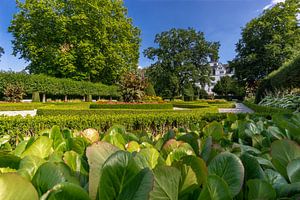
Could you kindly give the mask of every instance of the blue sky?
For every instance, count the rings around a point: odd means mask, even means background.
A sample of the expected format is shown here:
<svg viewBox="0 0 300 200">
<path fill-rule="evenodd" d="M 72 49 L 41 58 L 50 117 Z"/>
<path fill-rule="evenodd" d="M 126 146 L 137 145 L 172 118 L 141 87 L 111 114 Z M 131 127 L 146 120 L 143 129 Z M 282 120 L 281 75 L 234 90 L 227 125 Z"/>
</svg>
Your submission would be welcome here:
<svg viewBox="0 0 300 200">
<path fill-rule="evenodd" d="M 220 54 L 220 61 L 224 63 L 234 58 L 235 54 L 235 45 L 240 37 L 241 29 L 245 24 L 253 18 L 258 16 L 263 10 L 263 9 L 283 0 L 125 0 L 125 6 L 128 8 L 129 16 L 133 19 L 134 25 L 139 27 L 142 32 L 141 38 L 142 38 L 140 61 L 139 65 L 143 67 L 151 65 L 151 61 L 143 56 L 142 51 L 146 48 L 154 45 L 153 41 L 156 34 L 173 28 L 185 28 L 192 27 L 205 33 L 207 40 L 212 41 L 218 41 L 221 43 Z M 12 51 L 11 41 L 12 37 L 7 31 L 7 29 L 13 16 L 17 11 L 14 0 L 1 0 L 0 11 L 0 46 L 4 47 L 5 53 L 0 59 L 0 70 L 7 70 L 11 69 L 15 71 L 19 71 L 25 68 L 26 64 L 25 62 L 11 55 Z"/>
</svg>

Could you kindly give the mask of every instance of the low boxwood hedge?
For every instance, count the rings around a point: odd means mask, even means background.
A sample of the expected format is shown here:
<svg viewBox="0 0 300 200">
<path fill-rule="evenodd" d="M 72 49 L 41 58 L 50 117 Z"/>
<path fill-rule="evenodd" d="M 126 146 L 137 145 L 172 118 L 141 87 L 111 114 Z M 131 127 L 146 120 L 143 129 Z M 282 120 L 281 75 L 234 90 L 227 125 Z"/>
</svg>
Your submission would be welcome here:
<svg viewBox="0 0 300 200">
<path fill-rule="evenodd" d="M 37 111 L 37 115 L 49 116 L 66 115 L 118 115 L 126 115 L 147 114 L 159 114 L 166 113 L 170 114 L 175 113 L 189 113 L 191 112 L 203 114 L 208 113 L 218 113 L 218 109 L 215 107 L 206 108 L 198 109 L 193 109 L 192 111 L 188 110 L 177 110 L 157 109 L 84 109 L 80 110 L 62 109 L 47 109 L 48 107 L 46 108 L 38 109 Z"/>
<path fill-rule="evenodd" d="M 184 127 L 188 128 L 195 125 L 201 126 L 214 120 L 219 121 L 226 118 L 226 114 L 220 114 L 218 113 L 210 114 L 198 112 L 176 112 L 166 113 L 160 112 L 162 113 L 153 113 L 137 114 L 133 115 L 129 114 L 115 115 L 94 115 L 54 116 L 47 116 L 23 117 L 19 116 L 13 117 L 0 117 L 0 136 L 7 133 L 13 137 L 22 134 L 21 136 L 28 135 L 33 135 L 42 130 L 51 128 L 52 126 L 57 125 L 62 128 L 68 128 L 74 130 L 82 130 L 88 128 L 94 128 L 100 131 L 105 131 L 114 124 L 124 125 L 127 130 L 144 130 L 151 131 L 155 134 L 159 131 L 165 131 L 174 127 Z"/>
<path fill-rule="evenodd" d="M 91 104 L 90 107 L 92 109 L 173 109 L 173 105 L 168 103 L 154 104 L 143 103 L 139 104 Z"/>
</svg>

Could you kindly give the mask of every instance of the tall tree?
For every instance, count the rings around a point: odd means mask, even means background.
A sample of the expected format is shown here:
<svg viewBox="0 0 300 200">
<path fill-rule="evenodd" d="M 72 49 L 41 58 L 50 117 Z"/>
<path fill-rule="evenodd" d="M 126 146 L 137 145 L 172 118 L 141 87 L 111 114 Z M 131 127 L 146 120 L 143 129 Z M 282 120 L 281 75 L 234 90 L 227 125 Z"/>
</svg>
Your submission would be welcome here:
<svg viewBox="0 0 300 200">
<path fill-rule="evenodd" d="M 297 16 L 299 12 L 299 0 L 287 0 L 283 3 L 280 3 L 270 9 L 264 11 L 262 15 L 249 22 L 242 30 L 242 37 L 236 45 L 237 56 L 230 64 L 231 67 L 235 68 L 237 79 L 244 81 L 249 85 L 253 85 L 256 81 L 261 79 L 273 71 L 277 69 L 285 62 L 293 57 L 295 53 L 300 51 L 300 31 Z"/>
<path fill-rule="evenodd" d="M 4 50 L 1 46 L 0 49 L 0 59 L 4 53 Z"/>
<path fill-rule="evenodd" d="M 219 43 L 206 41 L 203 33 L 190 28 L 188 29 L 173 29 L 156 35 L 154 42 L 158 44 L 158 48 L 150 47 L 143 52 L 145 56 L 155 61 L 147 70 L 147 74 L 154 85 L 157 94 L 164 97 L 171 98 L 184 95 L 184 89 L 191 84 L 199 83 L 204 86 L 205 84 L 210 82 L 210 77 L 211 69 L 208 63 L 208 58 L 211 57 L 218 58 Z"/>
<path fill-rule="evenodd" d="M 13 34 L 14 38 L 13 43 L 15 55 L 19 54 L 24 59 L 30 62 L 27 68 L 30 73 L 38 74 L 41 73 L 57 77 L 66 77 L 78 80 L 86 80 L 96 82 L 100 81 L 104 83 L 114 83 L 124 72 L 137 68 L 139 54 L 140 36 L 140 31 L 132 25 L 132 20 L 127 17 L 127 10 L 123 4 L 123 0 L 27 0 L 23 3 L 17 0 L 19 12 L 15 14 L 10 26 L 9 31 Z"/>
</svg>

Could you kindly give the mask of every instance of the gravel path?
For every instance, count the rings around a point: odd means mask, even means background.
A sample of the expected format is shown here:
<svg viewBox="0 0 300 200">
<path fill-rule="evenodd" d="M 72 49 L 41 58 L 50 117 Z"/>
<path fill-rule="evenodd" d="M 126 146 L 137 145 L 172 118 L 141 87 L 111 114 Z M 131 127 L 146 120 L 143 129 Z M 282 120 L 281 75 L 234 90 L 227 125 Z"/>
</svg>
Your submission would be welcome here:
<svg viewBox="0 0 300 200">
<path fill-rule="evenodd" d="M 26 110 L 24 111 L 0 111 L 0 116 L 2 115 L 11 116 L 15 116 L 20 115 L 24 117 L 28 115 L 33 116 L 35 116 L 37 112 L 37 110 Z"/>
<path fill-rule="evenodd" d="M 232 108 L 226 109 L 221 108 L 219 109 L 219 113 L 253 113 L 255 112 L 243 104 L 241 103 L 236 103 L 236 108 Z"/>
</svg>

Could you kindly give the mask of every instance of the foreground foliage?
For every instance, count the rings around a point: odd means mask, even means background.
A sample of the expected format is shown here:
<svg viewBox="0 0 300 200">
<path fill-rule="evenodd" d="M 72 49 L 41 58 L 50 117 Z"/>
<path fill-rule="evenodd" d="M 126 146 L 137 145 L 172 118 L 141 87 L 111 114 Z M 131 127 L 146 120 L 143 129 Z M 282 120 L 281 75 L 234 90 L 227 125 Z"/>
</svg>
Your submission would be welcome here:
<svg viewBox="0 0 300 200">
<path fill-rule="evenodd" d="M 230 115 L 222 123 L 214 122 L 207 125 L 202 129 L 194 130 L 178 129 L 155 135 L 144 132 L 133 134 L 125 131 L 123 126 L 113 126 L 104 134 L 99 134 L 95 129 L 89 129 L 79 132 L 72 132 L 67 129 L 61 130 L 57 125 L 50 130 L 46 130 L 35 136 L 24 139 L 12 151 L 8 140 L 2 137 L 0 159 L 0 188 L 2 197 L 7 200 L 15 199 L 17 193 L 19 200 L 28 199 L 66 199 L 108 199 L 168 199 L 172 200 L 183 199 L 212 199 L 216 200 L 243 199 L 297 199 L 300 195 L 299 163 L 300 157 L 299 137 L 300 123 L 300 113 L 287 117 L 278 115 L 269 120 L 259 117 L 253 117 L 238 121 L 236 115 Z"/>
</svg>

